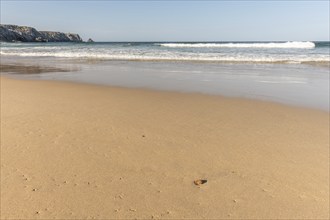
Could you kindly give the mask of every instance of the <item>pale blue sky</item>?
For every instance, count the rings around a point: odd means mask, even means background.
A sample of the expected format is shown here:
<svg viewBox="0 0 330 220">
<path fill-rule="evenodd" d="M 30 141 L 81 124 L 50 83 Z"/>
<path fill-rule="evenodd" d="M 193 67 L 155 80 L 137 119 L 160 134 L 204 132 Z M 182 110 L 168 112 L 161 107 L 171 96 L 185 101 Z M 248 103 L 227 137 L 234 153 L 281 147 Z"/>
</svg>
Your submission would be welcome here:
<svg viewBox="0 0 330 220">
<path fill-rule="evenodd" d="M 302 40 L 329 40 L 329 1 L 206 1 L 101 1 L 7 1 L 1 0 L 1 24 L 14 24 L 32 26 L 40 30 L 52 30 L 79 33 L 85 41 L 90 37 L 98 41 L 243 41 Z"/>
</svg>

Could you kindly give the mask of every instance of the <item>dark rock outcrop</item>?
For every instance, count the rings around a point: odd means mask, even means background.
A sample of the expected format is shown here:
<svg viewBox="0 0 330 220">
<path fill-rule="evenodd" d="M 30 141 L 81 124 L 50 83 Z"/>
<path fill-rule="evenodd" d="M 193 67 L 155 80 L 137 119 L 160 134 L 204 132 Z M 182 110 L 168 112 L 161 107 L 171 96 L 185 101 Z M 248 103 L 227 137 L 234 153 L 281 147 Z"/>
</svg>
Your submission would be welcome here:
<svg viewBox="0 0 330 220">
<path fill-rule="evenodd" d="M 93 41 L 90 37 L 87 41 L 89 43 L 93 43 L 94 41 L 94 39 Z"/>
<path fill-rule="evenodd" d="M 59 32 L 43 31 L 38 31 L 34 28 L 25 26 L 9 25 L 0 25 L 0 41 L 9 42 L 18 42 L 16 41 L 25 42 L 82 42 L 82 40 L 78 34 L 66 33 Z"/>
<path fill-rule="evenodd" d="M 44 31 L 40 31 L 40 32 L 44 37 L 44 38 L 48 40 L 48 42 L 82 42 L 82 40 L 78 34 L 67 33 L 57 32 Z"/>
</svg>

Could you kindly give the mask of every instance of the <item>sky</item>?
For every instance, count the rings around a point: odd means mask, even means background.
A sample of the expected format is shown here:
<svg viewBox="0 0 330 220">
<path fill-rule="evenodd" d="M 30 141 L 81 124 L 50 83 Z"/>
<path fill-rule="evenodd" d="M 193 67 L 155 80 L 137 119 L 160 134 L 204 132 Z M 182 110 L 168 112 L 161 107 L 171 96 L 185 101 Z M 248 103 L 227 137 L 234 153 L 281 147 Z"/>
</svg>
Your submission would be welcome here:
<svg viewBox="0 0 330 220">
<path fill-rule="evenodd" d="M 330 6 L 329 0 L 321 1 L 189 1 L 78 1 L 26 1 L 1 0 L 1 24 L 14 24 L 34 27 L 38 30 L 45 30 L 78 33 L 85 40 L 91 38 L 96 41 L 323 41 L 329 41 L 329 16 Z"/>
</svg>

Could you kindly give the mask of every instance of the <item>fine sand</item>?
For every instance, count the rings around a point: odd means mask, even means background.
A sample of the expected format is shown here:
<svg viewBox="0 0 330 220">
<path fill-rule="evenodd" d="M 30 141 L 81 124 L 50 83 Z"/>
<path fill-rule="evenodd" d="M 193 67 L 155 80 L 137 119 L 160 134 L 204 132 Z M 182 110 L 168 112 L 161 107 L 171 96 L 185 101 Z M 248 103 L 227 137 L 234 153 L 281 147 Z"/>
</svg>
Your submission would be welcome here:
<svg viewBox="0 0 330 220">
<path fill-rule="evenodd" d="M 85 218 L 106 219 L 158 219 L 258 219 L 280 218 L 291 219 L 329 219 L 329 112 L 287 106 L 266 102 L 213 96 L 109 87 L 60 82 L 17 80 L 1 77 L 1 219 L 81 219 Z M 193 182 L 199 179 L 208 181 L 198 186 Z"/>
</svg>

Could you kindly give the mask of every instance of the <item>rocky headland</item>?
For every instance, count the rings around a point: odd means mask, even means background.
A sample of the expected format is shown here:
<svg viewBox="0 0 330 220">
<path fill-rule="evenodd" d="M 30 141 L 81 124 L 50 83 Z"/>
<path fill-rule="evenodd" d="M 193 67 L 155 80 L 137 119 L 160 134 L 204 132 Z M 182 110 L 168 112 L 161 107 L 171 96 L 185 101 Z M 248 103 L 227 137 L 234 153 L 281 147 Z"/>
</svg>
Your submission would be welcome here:
<svg viewBox="0 0 330 220">
<path fill-rule="evenodd" d="M 39 31 L 32 27 L 13 25 L 6 25 L 0 24 L 0 41 L 7 42 L 81 42 L 83 41 L 79 35 L 77 34 L 72 33 L 68 33 L 49 31 Z"/>
</svg>

